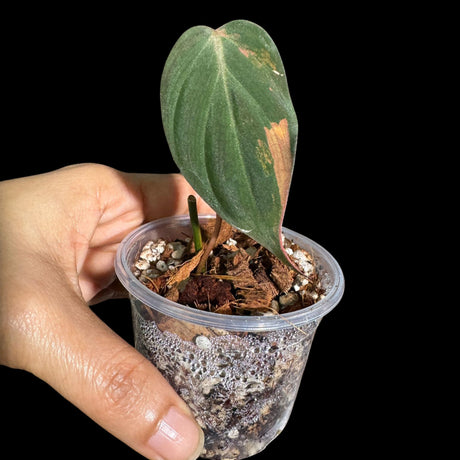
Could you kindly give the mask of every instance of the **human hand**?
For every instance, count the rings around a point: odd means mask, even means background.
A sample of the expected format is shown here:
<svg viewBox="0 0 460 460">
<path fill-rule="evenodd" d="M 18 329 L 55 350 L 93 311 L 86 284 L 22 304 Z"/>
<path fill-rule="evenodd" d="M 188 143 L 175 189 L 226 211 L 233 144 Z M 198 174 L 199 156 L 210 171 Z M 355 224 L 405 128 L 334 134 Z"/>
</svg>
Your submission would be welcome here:
<svg viewBox="0 0 460 460">
<path fill-rule="evenodd" d="M 76 165 L 49 173 L 0 183 L 0 364 L 29 371 L 45 381 L 99 424 L 148 459 L 163 460 L 184 460 L 197 458 L 203 444 L 203 435 L 187 407 L 153 365 L 103 323 L 87 305 L 105 299 L 126 294 L 115 279 L 113 264 L 117 246 L 125 235 L 144 222 L 157 218 L 187 212 L 187 196 L 193 191 L 181 175 L 143 175 L 123 173 L 101 165 Z M 199 212 L 211 212 L 210 208 L 198 199 Z"/>
</svg>

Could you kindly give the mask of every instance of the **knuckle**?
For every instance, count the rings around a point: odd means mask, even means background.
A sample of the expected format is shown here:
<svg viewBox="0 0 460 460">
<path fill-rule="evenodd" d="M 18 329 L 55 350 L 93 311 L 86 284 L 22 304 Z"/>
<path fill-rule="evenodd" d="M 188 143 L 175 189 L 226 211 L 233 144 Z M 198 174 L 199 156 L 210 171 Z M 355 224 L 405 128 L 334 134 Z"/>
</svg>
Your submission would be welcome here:
<svg viewBox="0 0 460 460">
<path fill-rule="evenodd" d="M 131 359 L 121 360 L 118 359 L 104 363 L 102 372 L 96 380 L 99 392 L 107 405 L 107 409 L 116 412 L 122 412 L 126 414 L 135 411 L 137 407 L 141 404 L 143 391 L 145 387 L 147 379 L 146 373 L 143 369 L 143 364 L 142 360 Z"/>
</svg>

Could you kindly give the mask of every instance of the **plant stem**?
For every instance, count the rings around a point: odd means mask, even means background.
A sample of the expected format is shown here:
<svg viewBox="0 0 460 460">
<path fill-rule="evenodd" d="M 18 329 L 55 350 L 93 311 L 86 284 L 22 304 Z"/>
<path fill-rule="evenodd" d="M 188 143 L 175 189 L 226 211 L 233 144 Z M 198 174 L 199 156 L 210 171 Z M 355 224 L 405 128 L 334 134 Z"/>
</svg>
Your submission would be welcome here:
<svg viewBox="0 0 460 460">
<path fill-rule="evenodd" d="M 196 199 L 194 195 L 189 195 L 188 200 L 188 206 L 192 229 L 193 235 L 193 239 L 195 247 L 195 251 L 198 252 L 202 249 L 202 239 L 200 226 L 198 216 L 197 210 Z"/>
<path fill-rule="evenodd" d="M 215 224 L 214 228 L 213 233 L 210 239 L 207 243 L 199 264 L 197 268 L 197 273 L 204 273 L 206 269 L 206 263 L 210 253 L 214 249 L 220 230 L 222 222 L 222 218 L 217 214 L 216 215 Z"/>
</svg>

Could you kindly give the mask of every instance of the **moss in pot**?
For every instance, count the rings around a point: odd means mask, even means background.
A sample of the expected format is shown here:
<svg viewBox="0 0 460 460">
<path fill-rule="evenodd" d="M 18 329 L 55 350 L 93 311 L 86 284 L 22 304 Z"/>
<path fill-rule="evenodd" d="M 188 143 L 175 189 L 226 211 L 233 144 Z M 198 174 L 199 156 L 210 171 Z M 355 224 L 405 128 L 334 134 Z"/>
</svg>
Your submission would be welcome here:
<svg viewBox="0 0 460 460">
<path fill-rule="evenodd" d="M 190 198 L 190 216 L 165 218 L 142 226 L 127 237 L 120 246 L 116 262 L 117 275 L 131 294 L 136 346 L 161 372 L 190 407 L 205 434 L 205 447 L 201 457 L 212 459 L 242 459 L 253 455 L 265 448 L 283 429 L 291 412 L 316 329 L 322 317 L 339 303 L 344 287 L 343 275 L 337 263 L 327 251 L 307 238 L 282 227 L 293 169 L 297 139 L 297 120 L 289 95 L 284 68 L 275 45 L 266 32 L 254 23 L 239 19 L 214 30 L 200 25 L 186 31 L 175 45 L 166 63 L 161 84 L 161 104 L 164 129 L 173 157 L 181 172 L 196 191 L 216 212 L 215 216 L 197 216 Z"/>
</svg>

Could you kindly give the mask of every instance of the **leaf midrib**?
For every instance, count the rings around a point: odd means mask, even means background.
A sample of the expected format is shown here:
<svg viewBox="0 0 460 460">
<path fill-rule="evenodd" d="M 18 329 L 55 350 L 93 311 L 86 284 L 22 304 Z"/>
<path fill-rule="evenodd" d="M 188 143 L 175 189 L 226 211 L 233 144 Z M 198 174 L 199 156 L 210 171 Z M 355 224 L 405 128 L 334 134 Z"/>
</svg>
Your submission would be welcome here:
<svg viewBox="0 0 460 460">
<path fill-rule="evenodd" d="M 222 36 L 215 33 L 212 33 L 209 39 L 213 41 L 213 46 L 216 55 L 220 77 L 221 77 L 224 90 L 227 107 L 229 107 L 230 116 L 232 131 L 237 132 L 237 127 L 234 116 L 234 112 L 231 108 L 233 104 L 228 89 L 227 74 L 231 73 L 226 65 L 222 42 L 225 37 Z M 239 144 L 237 142 L 239 154 L 240 169 L 244 175 L 247 184 L 251 184 L 252 189 L 252 182 L 247 170 L 247 166 L 243 160 L 243 155 Z M 257 204 L 254 198 L 254 193 L 251 193 L 252 209 L 256 211 L 258 209 Z M 242 86 L 236 77 L 235 80 Z M 230 40 L 233 46 L 237 46 Z"/>
</svg>

